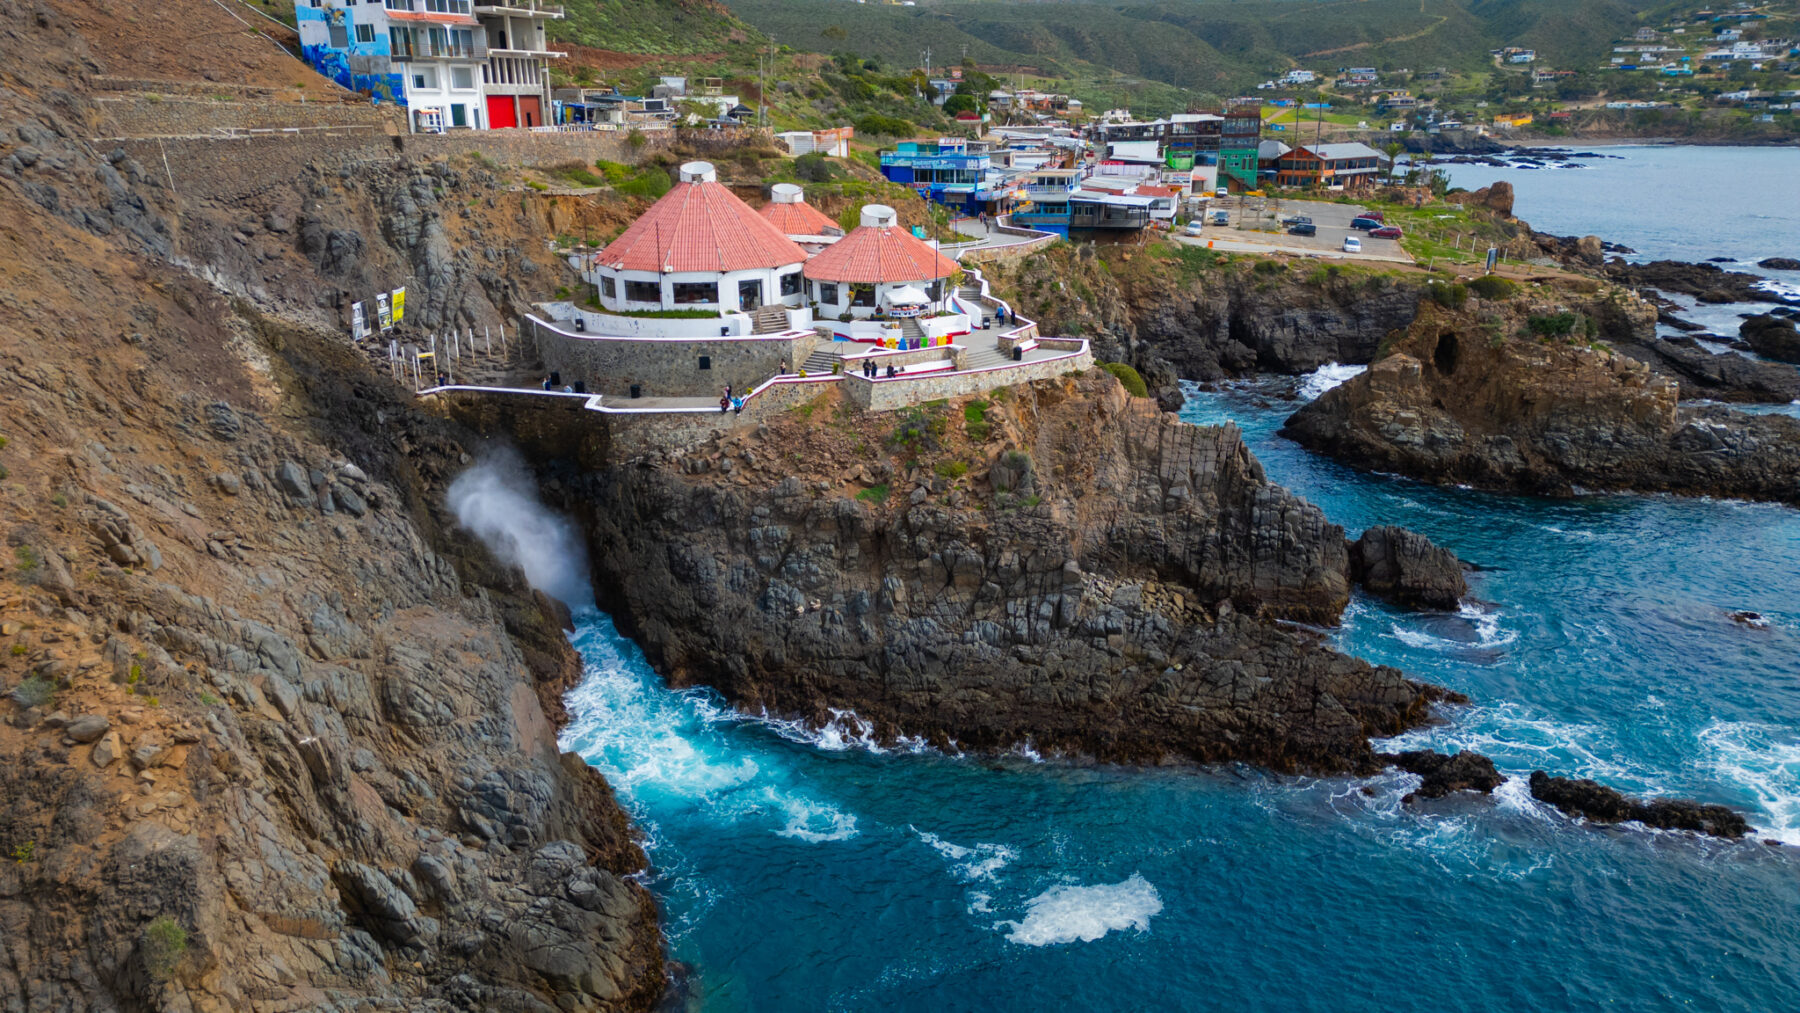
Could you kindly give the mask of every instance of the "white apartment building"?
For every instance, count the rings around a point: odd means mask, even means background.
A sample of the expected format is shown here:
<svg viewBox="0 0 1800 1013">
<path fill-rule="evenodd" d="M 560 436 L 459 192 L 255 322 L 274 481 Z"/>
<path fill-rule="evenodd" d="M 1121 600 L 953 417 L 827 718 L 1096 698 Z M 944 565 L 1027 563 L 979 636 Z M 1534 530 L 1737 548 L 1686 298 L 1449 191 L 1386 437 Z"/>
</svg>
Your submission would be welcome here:
<svg viewBox="0 0 1800 1013">
<path fill-rule="evenodd" d="M 551 89 L 549 69 L 551 62 L 567 55 L 547 48 L 547 22 L 565 17 L 563 6 L 536 0 L 499 0 L 491 3 L 476 0 L 474 11 L 486 33 L 488 60 L 481 73 L 487 125 L 491 128 L 522 127 L 526 128 L 550 125 Z"/>
</svg>

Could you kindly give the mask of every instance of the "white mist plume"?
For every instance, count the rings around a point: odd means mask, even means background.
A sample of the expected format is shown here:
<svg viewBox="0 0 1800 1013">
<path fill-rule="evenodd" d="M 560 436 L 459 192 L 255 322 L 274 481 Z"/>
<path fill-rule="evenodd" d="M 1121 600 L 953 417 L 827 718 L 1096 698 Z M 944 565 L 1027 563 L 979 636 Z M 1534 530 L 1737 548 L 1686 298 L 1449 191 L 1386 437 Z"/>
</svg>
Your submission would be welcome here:
<svg viewBox="0 0 1800 1013">
<path fill-rule="evenodd" d="M 583 542 L 573 523 L 542 505 L 536 493 L 535 482 L 516 453 L 505 448 L 490 454 L 457 477 L 448 490 L 447 500 L 459 523 L 478 537 L 501 560 L 521 567 L 530 585 L 576 609 L 593 605 Z"/>
</svg>

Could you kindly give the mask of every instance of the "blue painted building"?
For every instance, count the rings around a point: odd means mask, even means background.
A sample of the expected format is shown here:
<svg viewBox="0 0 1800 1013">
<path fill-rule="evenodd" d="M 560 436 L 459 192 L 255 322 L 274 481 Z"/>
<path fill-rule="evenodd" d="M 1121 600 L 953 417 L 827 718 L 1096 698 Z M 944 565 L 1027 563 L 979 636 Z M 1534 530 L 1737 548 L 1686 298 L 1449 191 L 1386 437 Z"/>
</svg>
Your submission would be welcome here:
<svg viewBox="0 0 1800 1013">
<path fill-rule="evenodd" d="M 393 60 L 389 34 L 385 22 L 385 8 L 378 3 L 361 7 L 348 5 L 314 6 L 312 0 L 297 0 L 295 9 L 303 59 L 317 71 L 350 91 L 369 95 L 373 100 L 406 105 L 405 81 Z"/>
<path fill-rule="evenodd" d="M 987 202 L 997 197 L 987 187 L 992 168 L 991 157 L 987 153 L 970 154 L 967 140 L 956 138 L 941 138 L 934 140 L 912 140 L 900 142 L 894 151 L 880 153 L 881 171 L 888 180 L 911 187 L 922 197 L 971 216 L 988 209 Z"/>
</svg>

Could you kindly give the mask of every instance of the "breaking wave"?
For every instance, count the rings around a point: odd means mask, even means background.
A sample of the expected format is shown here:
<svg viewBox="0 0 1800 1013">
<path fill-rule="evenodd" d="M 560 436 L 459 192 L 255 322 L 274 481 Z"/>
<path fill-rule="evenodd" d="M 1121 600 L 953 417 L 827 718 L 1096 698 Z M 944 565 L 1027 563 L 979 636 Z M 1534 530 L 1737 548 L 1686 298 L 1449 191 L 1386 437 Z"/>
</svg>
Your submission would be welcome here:
<svg viewBox="0 0 1800 1013">
<path fill-rule="evenodd" d="M 1130 929 L 1147 932 L 1151 918 L 1162 912 L 1163 902 L 1155 887 L 1135 872 L 1131 877 L 1120 883 L 1088 886 L 1062 885 L 1052 887 L 1028 901 L 1023 920 L 999 922 L 996 927 L 1008 927 L 1007 941 L 1035 947 L 1097 940 L 1111 931 Z"/>
</svg>

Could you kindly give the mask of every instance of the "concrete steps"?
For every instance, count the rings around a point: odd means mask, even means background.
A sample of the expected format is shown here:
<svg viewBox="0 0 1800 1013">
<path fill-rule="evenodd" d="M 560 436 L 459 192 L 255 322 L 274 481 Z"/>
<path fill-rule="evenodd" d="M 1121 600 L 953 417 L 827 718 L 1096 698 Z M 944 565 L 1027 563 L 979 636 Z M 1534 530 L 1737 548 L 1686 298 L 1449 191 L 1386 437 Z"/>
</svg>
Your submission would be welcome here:
<svg viewBox="0 0 1800 1013">
<path fill-rule="evenodd" d="M 821 348 L 813 351 L 801 365 L 809 375 L 829 374 L 835 366 L 841 362 L 840 356 Z"/>
</svg>

